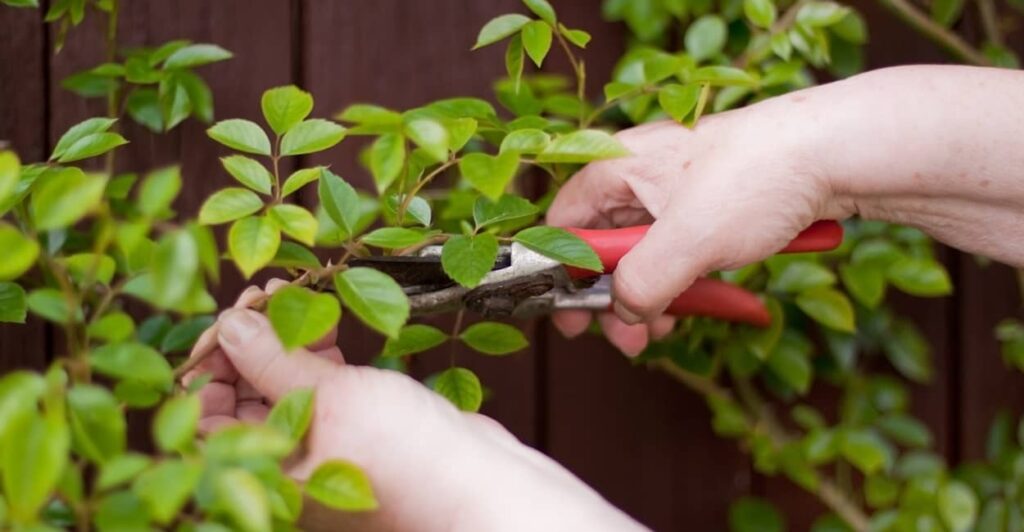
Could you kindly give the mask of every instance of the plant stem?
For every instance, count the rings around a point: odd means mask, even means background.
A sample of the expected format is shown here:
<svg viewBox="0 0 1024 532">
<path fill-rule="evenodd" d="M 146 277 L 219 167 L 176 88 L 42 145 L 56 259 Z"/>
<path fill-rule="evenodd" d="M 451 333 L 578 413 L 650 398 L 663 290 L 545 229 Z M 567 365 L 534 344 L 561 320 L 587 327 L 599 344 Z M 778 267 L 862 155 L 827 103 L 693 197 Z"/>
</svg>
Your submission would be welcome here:
<svg viewBox="0 0 1024 532">
<path fill-rule="evenodd" d="M 278 135 L 273 152 L 271 156 L 273 175 L 273 198 L 272 205 L 276 205 L 282 202 L 281 192 L 282 188 L 281 183 L 279 166 L 280 156 L 280 147 L 281 139 Z"/>
<path fill-rule="evenodd" d="M 561 33 L 557 27 L 553 27 L 552 30 L 572 67 L 577 83 L 577 97 L 580 103 L 580 115 L 578 119 L 580 127 L 585 127 L 586 119 L 586 111 L 584 103 L 586 102 L 586 75 L 584 62 L 575 55 L 566 39 Z"/>
<path fill-rule="evenodd" d="M 883 6 L 887 7 L 914 29 L 944 48 L 959 60 L 978 66 L 992 66 L 992 62 L 958 35 L 933 20 L 914 6 L 907 0 L 878 0 Z"/>
<path fill-rule="evenodd" d="M 458 158 L 453 157 L 419 180 L 413 188 L 409 192 L 404 195 L 402 202 L 396 211 L 396 219 L 400 222 L 404 219 L 404 215 L 412 200 L 420 190 L 437 176 L 449 168 L 458 163 Z"/>
<path fill-rule="evenodd" d="M 870 521 L 866 513 L 841 489 L 829 478 L 819 475 L 816 490 L 807 490 L 817 497 L 857 532 L 865 532 L 869 529 Z M 756 427 L 762 427 L 768 434 L 776 448 L 783 446 L 793 439 L 778 422 L 749 382 L 744 379 L 737 379 L 737 389 L 741 401 L 745 406 L 752 425 Z M 652 361 L 651 366 L 662 371 L 689 388 L 706 397 L 730 398 L 732 394 L 712 380 L 690 373 L 665 359 Z"/>
<path fill-rule="evenodd" d="M 979 12 L 984 33 L 987 41 L 998 46 L 1003 46 L 1003 41 L 1002 34 L 999 27 L 998 14 L 993 0 L 977 0 Z"/>
<path fill-rule="evenodd" d="M 781 32 L 788 31 L 794 22 L 801 8 L 809 2 L 809 0 L 798 0 L 788 8 L 781 17 L 776 20 L 769 30 L 769 34 L 773 35 Z M 753 56 L 759 56 L 764 50 L 764 48 L 759 48 L 755 50 L 748 48 L 733 61 L 734 66 L 741 68 L 747 68 Z"/>
</svg>

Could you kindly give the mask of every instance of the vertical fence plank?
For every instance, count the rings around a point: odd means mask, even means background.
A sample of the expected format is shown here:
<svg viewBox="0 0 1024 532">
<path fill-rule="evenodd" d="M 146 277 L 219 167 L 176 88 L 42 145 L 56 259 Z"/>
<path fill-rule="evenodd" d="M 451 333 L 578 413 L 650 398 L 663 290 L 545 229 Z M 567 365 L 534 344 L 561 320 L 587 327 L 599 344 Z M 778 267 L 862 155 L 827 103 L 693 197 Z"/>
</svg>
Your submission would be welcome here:
<svg viewBox="0 0 1024 532">
<path fill-rule="evenodd" d="M 513 0 L 493 2 L 454 2 L 439 0 L 404 2 L 399 0 L 361 1 L 311 0 L 303 4 L 303 85 L 317 97 L 317 113 L 332 114 L 355 102 L 371 102 L 401 110 L 442 98 L 468 96 L 491 99 L 491 82 L 504 74 L 502 47 L 470 51 L 478 30 L 489 18 L 508 11 L 522 11 L 520 2 Z M 482 411 L 498 419 L 525 442 L 534 443 L 534 353 L 523 352 L 499 359 L 481 356 L 460 348 L 453 353 L 447 345 L 416 357 L 411 366 L 419 378 L 448 367 L 452 355 L 456 364 L 474 369 L 492 394 Z M 330 164 L 332 169 L 363 190 L 373 190 L 372 177 L 357 164 L 358 151 L 366 145 L 363 138 L 349 138 L 336 150 L 310 159 L 317 164 Z M 342 329 L 342 346 L 349 358 L 364 362 L 380 350 L 381 338 L 345 317 Z M 444 330 L 452 327 L 451 316 L 431 321 Z M 305 199 L 311 206 L 317 202 L 312 190 Z M 531 340 L 536 338 L 529 324 L 525 329 Z"/>
<path fill-rule="evenodd" d="M 0 142 L 6 142 L 17 152 L 24 163 L 40 161 L 46 157 L 46 57 L 45 29 L 39 9 L 18 9 L 2 6 L 0 10 L 0 32 L 4 33 L 0 41 Z M 0 324 L 0 374 L 16 368 L 43 369 L 47 361 L 47 344 L 48 326 L 32 318 L 25 324 Z"/>
</svg>

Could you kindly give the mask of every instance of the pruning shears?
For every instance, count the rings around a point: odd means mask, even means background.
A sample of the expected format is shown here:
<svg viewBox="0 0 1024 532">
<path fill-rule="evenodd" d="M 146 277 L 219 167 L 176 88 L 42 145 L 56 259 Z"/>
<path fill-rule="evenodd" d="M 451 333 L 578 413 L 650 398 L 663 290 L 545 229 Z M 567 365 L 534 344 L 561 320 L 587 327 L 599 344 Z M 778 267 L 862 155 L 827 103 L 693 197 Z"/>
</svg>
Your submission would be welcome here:
<svg viewBox="0 0 1024 532">
<path fill-rule="evenodd" d="M 636 226 L 609 230 L 569 229 L 593 248 L 602 262 L 604 274 L 565 266 L 516 242 L 501 247 L 493 268 L 475 288 L 459 286 L 444 273 L 441 263 L 441 246 L 427 246 L 413 256 L 380 256 L 352 259 L 349 266 L 371 267 L 391 276 L 401 285 L 410 299 L 412 315 L 437 314 L 465 309 L 488 318 L 527 318 L 567 309 L 610 310 L 613 300 L 610 276 L 623 256 L 644 237 L 650 226 Z M 761 299 L 749 291 L 721 280 L 700 278 L 668 306 L 666 313 L 680 317 L 702 316 L 766 327 L 771 323 L 771 316 Z M 843 228 L 836 221 L 818 221 L 803 231 L 780 252 L 785 253 L 828 251 L 840 246 L 843 236 Z"/>
</svg>

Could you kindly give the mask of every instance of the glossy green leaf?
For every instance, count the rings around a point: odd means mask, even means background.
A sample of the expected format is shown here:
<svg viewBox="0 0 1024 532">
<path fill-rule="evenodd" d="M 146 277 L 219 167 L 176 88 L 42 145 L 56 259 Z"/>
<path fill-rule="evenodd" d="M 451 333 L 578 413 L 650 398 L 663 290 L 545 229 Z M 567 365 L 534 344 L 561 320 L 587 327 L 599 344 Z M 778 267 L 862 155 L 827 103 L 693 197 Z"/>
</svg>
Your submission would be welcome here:
<svg viewBox="0 0 1024 532">
<path fill-rule="evenodd" d="M 743 497 L 732 503 L 729 509 L 729 531 L 734 532 L 783 532 L 787 529 L 782 516 L 769 502 L 753 497 Z"/>
<path fill-rule="evenodd" d="M 388 338 L 380 355 L 382 357 L 401 357 L 426 351 L 442 344 L 448 340 L 448 335 L 434 327 L 421 324 L 414 324 L 403 327 L 399 334 L 396 338 Z"/>
<path fill-rule="evenodd" d="M 165 402 L 156 415 L 153 424 L 154 439 L 160 449 L 166 452 L 183 451 L 191 444 L 196 434 L 201 408 L 199 398 L 194 395 L 186 395 L 174 397 Z"/>
<path fill-rule="evenodd" d="M 273 176 L 270 172 L 264 165 L 257 161 L 248 157 L 239 155 L 234 155 L 221 158 L 221 162 L 227 172 L 231 175 L 240 183 L 251 189 L 266 195 L 270 195 L 272 191 Z"/>
<path fill-rule="evenodd" d="M 75 309 L 74 313 L 69 306 L 68 298 L 57 289 L 47 288 L 42 288 L 31 291 L 26 300 L 27 307 L 33 313 L 51 321 L 58 323 L 66 323 L 73 317 L 75 321 L 81 321 L 83 314 L 81 309 Z"/>
<path fill-rule="evenodd" d="M 342 460 L 330 460 L 321 464 L 315 469 L 305 485 L 306 494 L 327 507 L 350 512 L 369 511 L 377 508 L 378 504 L 373 492 L 369 479 L 363 471 L 356 465 Z"/>
<path fill-rule="evenodd" d="M 412 198 L 409 202 L 405 212 L 406 216 L 405 222 L 409 223 L 413 221 L 426 227 L 430 227 L 432 220 L 432 209 L 429 202 L 423 198 L 418 196 Z M 389 205 L 393 210 L 397 208 L 400 203 L 398 196 L 392 196 L 389 200 Z"/>
<path fill-rule="evenodd" d="M 725 44 L 727 36 L 727 29 L 725 23 L 719 15 L 709 14 L 696 19 L 687 29 L 684 40 L 686 50 L 694 60 L 699 62 L 710 58 L 721 52 Z"/>
<path fill-rule="evenodd" d="M 559 32 L 568 40 L 579 48 L 585 48 L 592 38 L 590 34 L 583 30 L 569 28 L 559 22 L 558 26 Z"/>
<path fill-rule="evenodd" d="M 204 454 L 207 459 L 214 462 L 223 462 L 236 463 L 268 458 L 277 459 L 283 458 L 293 451 L 295 447 L 295 442 L 275 429 L 262 425 L 253 425 L 238 424 L 225 427 L 207 436 Z"/>
<path fill-rule="evenodd" d="M 108 344 L 94 349 L 90 357 L 90 363 L 94 370 L 102 374 L 119 379 L 129 379 L 161 389 L 168 389 L 172 381 L 172 373 L 170 365 L 165 358 L 152 348 L 142 344 L 131 342 L 126 342 L 115 344 Z"/>
<path fill-rule="evenodd" d="M 21 286 L 12 282 L 6 282 L 0 281 L 0 323 L 24 323 L 27 312 L 26 294 Z"/>
<path fill-rule="evenodd" d="M 856 11 L 851 10 L 846 16 L 837 23 L 831 26 L 829 30 L 840 38 L 852 44 L 865 44 L 868 39 L 868 33 L 865 21 Z"/>
<path fill-rule="evenodd" d="M 68 458 L 70 442 L 69 430 L 62 417 L 33 415 L 22 418 L 15 428 L 18 437 L 8 437 L 0 448 L 0 469 L 3 475 L 3 491 L 6 498 L 8 516 L 15 522 L 33 522 L 37 513 L 49 499 L 63 471 Z"/>
<path fill-rule="evenodd" d="M 879 268 L 871 265 L 843 264 L 840 268 L 840 277 L 848 292 L 859 302 L 869 308 L 876 308 L 884 298 L 886 285 L 885 272 Z"/>
<path fill-rule="evenodd" d="M 769 290 L 775 291 L 796 293 L 815 288 L 831 286 L 837 281 L 831 270 L 822 265 L 815 262 L 801 260 L 788 263 L 778 274 L 773 274 L 768 285 Z"/>
<path fill-rule="evenodd" d="M 128 339 L 133 335 L 135 327 L 132 318 L 123 312 L 114 312 L 104 316 L 98 320 L 90 323 L 87 329 L 89 336 L 93 338 L 101 339 L 109 343 L 116 343 Z"/>
<path fill-rule="evenodd" d="M 51 155 L 50 160 L 57 160 L 64 156 L 72 146 L 82 139 L 88 136 L 108 131 L 117 120 L 110 118 L 90 118 L 75 125 L 68 129 L 61 137 L 58 141 Z"/>
<path fill-rule="evenodd" d="M 813 373 L 810 361 L 799 345 L 795 345 L 784 336 L 769 356 L 766 362 L 774 375 L 799 394 L 806 394 L 810 389 Z"/>
<path fill-rule="evenodd" d="M 849 12 L 849 8 L 830 1 L 812 1 L 802 6 L 797 15 L 797 22 L 808 27 L 819 27 L 830 26 L 842 20 Z"/>
<path fill-rule="evenodd" d="M 140 454 L 128 453 L 113 457 L 101 465 L 99 475 L 96 481 L 96 487 L 101 490 L 106 490 L 127 482 L 131 480 L 145 469 L 150 463 L 150 459 L 146 456 Z"/>
<path fill-rule="evenodd" d="M 745 71 L 734 67 L 722 66 L 707 66 L 696 69 L 690 77 L 690 82 L 706 82 L 716 86 L 743 86 L 752 87 L 757 84 L 757 79 L 753 76 Z"/>
<path fill-rule="evenodd" d="M 459 169 L 462 176 L 475 188 L 493 200 L 498 199 L 502 194 L 517 172 L 519 165 L 519 157 L 517 153 L 511 152 L 505 152 L 495 156 L 479 153 L 473 153 L 463 156 L 459 163 Z"/>
<path fill-rule="evenodd" d="M 937 504 L 940 516 L 951 532 L 965 532 L 972 529 L 978 514 L 978 501 L 977 497 L 967 484 L 954 480 L 946 483 L 937 493 Z"/>
<path fill-rule="evenodd" d="M 932 444 L 932 436 L 927 426 L 919 420 L 905 414 L 891 414 L 879 419 L 877 423 L 880 430 L 894 441 L 908 447 L 927 448 Z"/>
<path fill-rule="evenodd" d="M 263 93 L 261 100 L 261 106 L 264 117 L 273 131 L 279 135 L 286 133 L 293 127 L 305 119 L 311 112 L 314 104 L 313 97 L 308 93 L 293 85 L 269 89 Z"/>
<path fill-rule="evenodd" d="M 8 432 L 18 427 L 21 420 L 26 417 L 35 416 L 38 412 L 37 401 L 45 392 L 46 383 L 40 375 L 22 370 L 17 370 L 0 377 L 0 438 L 6 438 Z"/>
<path fill-rule="evenodd" d="M 928 343 L 910 322 L 898 319 L 892 326 L 883 342 L 883 349 L 888 359 L 905 377 L 918 382 L 926 382 L 930 379 L 932 372 L 931 361 Z"/>
<path fill-rule="evenodd" d="M 325 211 L 336 224 L 345 230 L 347 234 L 352 235 L 360 217 L 359 198 L 354 188 L 340 177 L 334 174 L 328 169 L 324 168 L 318 187 L 320 202 Z"/>
<path fill-rule="evenodd" d="M 298 123 L 289 129 L 284 135 L 281 141 L 281 155 L 290 156 L 313 153 L 325 150 L 339 143 L 345 136 L 345 127 L 325 119 L 309 119 Z"/>
<path fill-rule="evenodd" d="M 297 442 L 303 438 L 312 420 L 314 404 L 314 390 L 307 388 L 301 388 L 290 391 L 277 401 L 267 416 L 266 425 L 276 430 Z"/>
<path fill-rule="evenodd" d="M 541 226 L 524 229 L 515 235 L 514 240 L 534 251 L 568 265 L 598 272 L 604 271 L 600 260 L 594 250 L 581 239 L 575 235 L 561 228 Z"/>
<path fill-rule="evenodd" d="M 218 471 L 214 483 L 214 490 L 216 494 L 217 504 L 220 508 L 230 519 L 236 528 L 245 532 L 269 532 L 273 531 L 269 502 L 266 490 L 257 477 L 245 469 L 237 468 L 232 468 Z"/>
<path fill-rule="evenodd" d="M 513 83 L 515 92 L 518 92 L 521 84 L 525 58 L 522 39 L 521 35 L 514 35 L 509 41 L 506 49 L 505 58 L 506 71 L 510 79 Z"/>
<path fill-rule="evenodd" d="M 169 330 L 163 338 L 160 345 L 160 351 L 167 353 L 184 352 L 190 350 L 203 332 L 215 323 L 215 317 L 211 316 L 199 316 L 192 318 L 184 319 Z"/>
<path fill-rule="evenodd" d="M 270 265 L 280 267 L 289 268 L 316 269 L 321 266 L 319 259 L 311 250 L 296 243 L 287 241 L 282 241 L 276 254 Z"/>
<path fill-rule="evenodd" d="M 912 295 L 931 297 L 946 295 L 952 293 L 952 283 L 944 267 L 935 260 L 923 258 L 905 258 L 892 264 L 887 271 L 887 277 L 891 283 L 899 289 Z"/>
<path fill-rule="evenodd" d="M 840 331 L 851 332 L 855 331 L 854 314 L 852 305 L 845 295 L 838 291 L 831 288 L 817 287 L 802 292 L 796 296 L 796 303 L 799 308 L 816 321 L 826 326 Z"/>
<path fill-rule="evenodd" d="M 453 235 L 444 244 L 441 257 L 443 270 L 450 278 L 463 286 L 470 288 L 477 286 L 487 273 L 493 269 L 499 249 L 497 238 L 493 234 L 486 233 L 472 236 L 466 235 Z"/>
<path fill-rule="evenodd" d="M 319 179 L 324 168 L 320 167 L 301 169 L 292 173 L 285 181 L 282 187 L 281 196 L 285 197 L 297 191 L 304 186 Z"/>
<path fill-rule="evenodd" d="M 464 148 L 465 146 L 477 132 L 479 125 L 478 121 L 473 118 L 455 118 L 447 121 L 444 125 L 448 133 L 448 140 L 449 148 L 452 152 L 456 152 Z"/>
<path fill-rule="evenodd" d="M 269 156 L 271 152 L 271 146 L 269 138 L 260 126 L 253 122 L 242 119 L 231 119 L 218 122 L 207 130 L 207 134 L 214 140 L 233 149 L 243 152 Z"/>
<path fill-rule="evenodd" d="M 248 278 L 271 261 L 276 254 L 280 243 L 280 231 L 276 223 L 264 217 L 251 216 L 234 222 L 228 234 L 228 247 L 230 255 L 244 276 Z"/>
<path fill-rule="evenodd" d="M 556 17 L 555 12 L 551 4 L 546 0 L 523 0 L 523 3 L 536 15 L 542 20 L 552 25 L 556 25 Z"/>
<path fill-rule="evenodd" d="M 770 45 L 773 52 L 779 57 L 785 61 L 789 61 L 792 56 L 792 45 L 788 36 L 786 33 L 778 33 L 773 35 L 770 40 Z"/>
<path fill-rule="evenodd" d="M 676 121 L 681 122 L 695 109 L 701 92 L 701 86 L 694 84 L 685 85 L 673 84 L 666 84 L 658 92 L 658 100 L 661 107 L 664 111 Z"/>
<path fill-rule="evenodd" d="M 96 463 L 102 463 L 124 452 L 127 427 L 123 412 L 114 396 L 104 387 L 80 384 L 70 389 L 67 394 L 68 416 L 72 437 L 72 445 L 76 453 Z"/>
<path fill-rule="evenodd" d="M 318 229 L 318 223 L 314 215 L 304 208 L 297 205 L 285 204 L 278 204 L 269 210 L 268 217 L 276 223 L 283 233 L 296 240 L 313 247 Z"/>
<path fill-rule="evenodd" d="M 891 467 L 893 459 L 893 452 L 890 446 L 875 433 L 867 430 L 851 430 L 843 434 L 840 446 L 840 451 L 844 458 L 866 475 L 870 475 Z"/>
<path fill-rule="evenodd" d="M 361 240 L 365 244 L 384 249 L 399 249 L 406 248 L 421 243 L 428 237 L 429 233 L 406 228 L 396 227 L 384 227 L 375 230 L 363 236 Z"/>
<path fill-rule="evenodd" d="M 295 286 L 288 286 L 282 288 L 273 294 L 267 308 L 267 314 L 274 329 L 285 348 L 290 350 L 310 344 L 322 338 L 336 326 L 341 316 L 340 304 L 333 295 L 315 292 L 306 288 Z"/>
<path fill-rule="evenodd" d="M 475 412 L 479 410 L 483 399 L 483 392 L 479 379 L 471 370 L 458 367 L 452 367 L 439 374 L 432 384 L 433 390 L 447 399 L 462 411 Z"/>
<path fill-rule="evenodd" d="M 930 4 L 931 6 L 931 16 L 933 20 L 946 27 L 950 27 L 960 16 L 963 10 L 964 3 L 963 0 L 936 0 Z"/>
<path fill-rule="evenodd" d="M 472 325 L 464 330 L 458 338 L 475 350 L 485 354 L 494 355 L 503 355 L 515 352 L 526 348 L 529 344 L 526 338 L 518 328 L 505 324 L 493 322 L 481 322 Z"/>
<path fill-rule="evenodd" d="M 414 143 L 425 151 L 435 162 L 441 162 L 447 159 L 449 143 L 448 130 L 436 120 L 421 118 L 409 121 L 405 126 L 405 133 Z"/>
<path fill-rule="evenodd" d="M 0 204 L 8 200 L 13 194 L 19 182 L 21 165 L 18 156 L 14 152 L 6 150 L 0 150 Z"/>
<path fill-rule="evenodd" d="M 161 524 L 168 524 L 176 518 L 191 495 L 197 484 L 203 471 L 202 464 L 177 460 L 164 460 L 138 475 L 132 485 L 132 491 L 143 503 L 154 521 Z"/>
<path fill-rule="evenodd" d="M 549 23 L 542 21 L 532 21 L 521 28 L 521 35 L 523 46 L 527 54 L 539 68 L 541 66 L 551 47 L 553 35 L 552 27 Z"/>
<path fill-rule="evenodd" d="M 0 281 L 15 280 L 32 267 L 40 253 L 40 248 L 38 243 L 24 235 L 13 226 L 0 222 L 0 247 L 4 254 L 3 259 L 0 263 Z"/>
<path fill-rule="evenodd" d="M 409 316 L 410 307 L 408 299 L 400 286 L 389 276 L 376 270 L 361 267 L 345 270 L 334 277 L 335 286 L 343 302 L 366 324 L 389 337 L 396 337 Z"/>
<path fill-rule="evenodd" d="M 58 158 L 58 162 L 65 163 L 72 162 L 101 155 L 117 147 L 128 143 L 128 141 L 118 134 L 107 132 L 90 134 L 80 139 L 73 144 Z"/>
<path fill-rule="evenodd" d="M 768 30 L 775 22 L 777 15 L 777 10 L 773 0 L 744 0 L 743 5 L 744 13 L 749 21 L 757 26 Z"/>
<path fill-rule="evenodd" d="M 527 24 L 532 20 L 522 14 L 506 14 L 494 18 L 484 25 L 480 31 L 473 49 L 476 49 L 497 42 L 518 32 Z"/>
<path fill-rule="evenodd" d="M 476 227 L 481 228 L 513 220 L 518 220 L 536 215 L 540 210 L 527 200 L 518 196 L 510 195 L 503 195 L 496 201 L 492 201 L 482 196 L 477 199 L 473 207 L 473 216 Z"/>
<path fill-rule="evenodd" d="M 154 249 L 150 267 L 152 284 L 151 300 L 160 307 L 171 308 L 182 302 L 189 294 L 194 284 L 200 266 L 197 246 L 189 231 L 177 230 L 164 235 Z"/>
<path fill-rule="evenodd" d="M 550 135 L 543 131 L 538 129 L 527 128 L 514 131 L 505 136 L 500 146 L 500 153 L 510 152 L 533 154 L 540 153 L 547 147 L 551 140 Z"/>
<path fill-rule="evenodd" d="M 402 120 L 402 115 L 392 110 L 376 105 L 368 104 L 353 104 L 348 107 L 341 113 L 335 117 L 342 121 L 365 125 L 383 126 L 400 124 Z"/>
<path fill-rule="evenodd" d="M 230 52 L 216 45 L 210 44 L 194 44 L 179 49 L 173 53 L 165 60 L 163 65 L 165 69 L 173 69 L 192 68 L 228 59 L 233 56 Z"/>
<path fill-rule="evenodd" d="M 180 167 L 172 166 L 150 172 L 141 183 L 138 196 L 137 206 L 141 214 L 151 218 L 159 217 L 165 215 L 180 191 L 182 186 Z"/>
<path fill-rule="evenodd" d="M 537 162 L 560 163 L 585 163 L 597 160 L 620 157 L 630 154 L 614 137 L 603 131 L 586 129 L 577 131 L 556 137 L 536 158 Z"/>
<path fill-rule="evenodd" d="M 77 168 L 60 168 L 45 173 L 40 179 L 33 190 L 30 208 L 35 227 L 39 230 L 52 230 L 72 225 L 94 210 L 100 203 L 107 180 L 103 175 L 86 174 Z"/>
<path fill-rule="evenodd" d="M 370 147 L 369 165 L 379 192 L 387 189 L 401 173 L 405 162 L 406 152 L 405 143 L 402 136 L 395 134 L 388 134 L 380 136 Z"/>
</svg>

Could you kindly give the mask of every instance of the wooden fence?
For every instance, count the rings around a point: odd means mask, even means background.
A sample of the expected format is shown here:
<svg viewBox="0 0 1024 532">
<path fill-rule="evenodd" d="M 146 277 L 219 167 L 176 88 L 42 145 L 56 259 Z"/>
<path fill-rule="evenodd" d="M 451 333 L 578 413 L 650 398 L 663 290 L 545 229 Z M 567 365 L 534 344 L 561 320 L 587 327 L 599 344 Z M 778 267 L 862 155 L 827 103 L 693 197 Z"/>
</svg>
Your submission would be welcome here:
<svg viewBox="0 0 1024 532">
<path fill-rule="evenodd" d="M 483 408 L 526 442 L 551 455 L 631 515 L 659 530 L 724 530 L 729 501 L 746 493 L 767 497 L 786 510 L 793 530 L 804 530 L 823 507 L 786 481 L 755 475 L 749 457 L 712 433 L 703 401 L 663 375 L 633 366 L 597 336 L 567 342 L 544 321 L 525 324 L 533 344 L 530 351 L 500 360 L 459 352 L 458 362 L 477 370 L 493 395 Z M 317 96 L 316 115 L 329 115 L 352 102 L 371 102 L 402 109 L 446 96 L 490 96 L 490 82 L 503 74 L 502 51 L 497 47 L 469 52 L 477 29 L 493 15 L 522 9 L 518 0 L 125 0 L 119 37 L 123 45 L 152 45 L 178 38 L 219 44 L 235 53 L 235 58 L 202 71 L 213 87 L 217 117 L 257 118 L 261 91 L 272 86 L 295 82 Z M 937 375 L 929 386 L 913 386 L 914 411 L 924 418 L 936 435 L 939 450 L 953 461 L 982 457 L 986 429 L 998 409 L 1024 410 L 1024 375 L 1003 366 L 992 331 L 999 319 L 1019 313 L 1020 301 L 1012 270 L 997 264 L 981 269 L 970 256 L 943 249 L 943 256 L 955 280 L 956 294 L 940 300 L 899 299 L 898 306 L 920 324 L 933 346 Z M 42 160 L 67 126 L 105 111 L 100 100 L 84 101 L 59 87 L 63 77 L 101 62 L 102 23 L 94 16 L 72 32 L 62 53 L 53 56 L 54 30 L 44 25 L 39 11 L 0 8 L 0 139 L 9 140 L 26 161 Z M 216 160 L 223 150 L 207 138 L 201 123 L 190 121 L 159 139 L 134 124 L 125 124 L 131 143 L 119 154 L 119 167 L 140 171 L 180 160 L 186 185 L 176 206 L 180 212 L 195 213 L 203 197 L 231 182 Z M 868 0 L 857 0 L 869 23 L 868 65 L 872 68 L 898 64 L 946 61 L 944 54 Z M 598 0 L 556 0 L 559 15 L 573 27 L 589 29 L 595 36 L 585 55 L 595 96 L 624 46 L 623 27 L 602 21 Z M 58 344 L 53 329 L 34 320 L 26 326 L 0 326 L 0 368 L 43 367 Z M 307 157 L 298 164 L 330 163 L 339 174 L 366 188 L 372 181 L 355 163 L 358 143 L 349 141 L 324 156 Z M 380 347 L 380 340 L 345 318 L 341 342 L 349 360 L 366 361 Z M 414 360 L 412 371 L 420 377 L 445 366 L 446 352 Z M 224 303 L 244 286 L 236 276 L 225 281 L 217 292 Z M 147 445 L 144 427 L 134 430 L 137 445 Z M 310 195 L 301 199 L 312 206 L 316 199 Z"/>
</svg>

